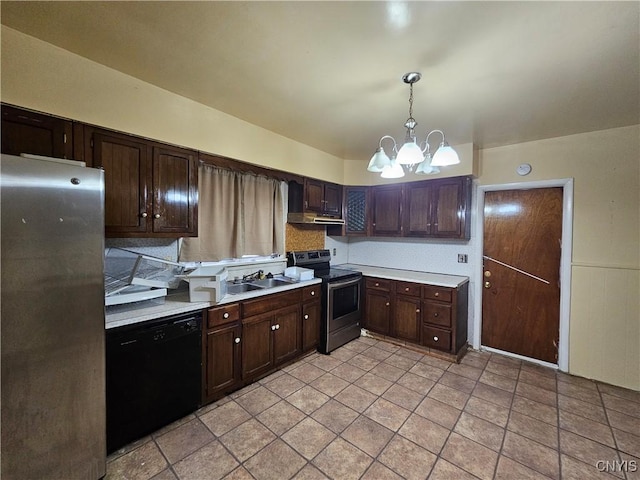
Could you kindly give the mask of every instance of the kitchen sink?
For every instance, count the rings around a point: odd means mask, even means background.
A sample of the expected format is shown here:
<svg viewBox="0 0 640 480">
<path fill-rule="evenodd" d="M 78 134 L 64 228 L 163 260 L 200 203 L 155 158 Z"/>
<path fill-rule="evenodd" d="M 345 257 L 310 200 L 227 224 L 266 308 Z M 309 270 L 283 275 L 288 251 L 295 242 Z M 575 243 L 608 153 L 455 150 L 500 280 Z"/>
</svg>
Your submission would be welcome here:
<svg viewBox="0 0 640 480">
<path fill-rule="evenodd" d="M 242 283 L 238 284 L 229 283 L 227 286 L 227 294 L 237 294 L 257 290 L 262 290 L 264 287 L 247 283 Z"/>
<path fill-rule="evenodd" d="M 227 294 L 237 294 L 251 291 L 268 289 L 285 285 L 291 285 L 293 282 L 277 278 L 266 278 L 258 280 L 250 280 L 239 283 L 227 282 Z"/>
<path fill-rule="evenodd" d="M 280 279 L 272 278 L 264 278 L 266 279 L 255 280 L 251 280 L 248 284 L 258 286 L 262 288 L 269 288 L 286 285 L 291 285 L 292 282 Z"/>
</svg>

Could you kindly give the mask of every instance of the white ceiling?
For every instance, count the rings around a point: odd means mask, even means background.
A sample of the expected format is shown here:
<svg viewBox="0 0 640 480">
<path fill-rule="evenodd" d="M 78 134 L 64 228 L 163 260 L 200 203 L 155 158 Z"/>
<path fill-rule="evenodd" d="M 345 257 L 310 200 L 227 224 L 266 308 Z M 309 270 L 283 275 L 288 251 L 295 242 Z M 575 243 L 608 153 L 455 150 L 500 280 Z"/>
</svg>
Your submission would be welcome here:
<svg viewBox="0 0 640 480">
<path fill-rule="evenodd" d="M 443 129 L 451 145 L 473 142 L 483 148 L 640 123 L 640 2 L 370 2 L 19 2 L 1 1 L 1 23 L 148 82 L 342 158 L 369 159 L 383 133 L 402 139 L 408 111 L 408 87 L 400 78 L 408 71 L 422 72 L 422 80 L 414 86 L 414 114 L 420 141 L 431 129 Z"/>
</svg>

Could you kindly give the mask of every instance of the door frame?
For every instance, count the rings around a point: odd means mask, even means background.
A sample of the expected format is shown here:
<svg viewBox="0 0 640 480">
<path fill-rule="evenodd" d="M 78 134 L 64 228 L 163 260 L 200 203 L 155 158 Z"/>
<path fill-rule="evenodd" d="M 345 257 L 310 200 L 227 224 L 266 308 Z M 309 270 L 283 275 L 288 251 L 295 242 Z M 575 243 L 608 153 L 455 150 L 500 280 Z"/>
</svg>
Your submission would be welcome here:
<svg viewBox="0 0 640 480">
<path fill-rule="evenodd" d="M 492 350 L 487 347 L 482 347 L 482 317 L 483 277 L 484 207 L 485 193 L 491 191 L 514 190 L 521 190 L 539 188 L 563 187 L 563 211 L 560 268 L 560 308 L 558 358 L 557 368 L 562 371 L 568 371 L 569 363 L 569 336 L 571 289 L 571 274 L 573 223 L 573 178 L 488 185 L 478 185 L 476 207 L 476 237 L 475 256 L 478 260 L 475 270 L 474 307 L 474 322 L 473 327 L 475 333 L 472 344 L 473 348 L 477 350 L 483 349 Z M 520 356 L 506 352 L 499 352 L 547 366 L 556 367 L 556 365 L 539 360 Z"/>
</svg>

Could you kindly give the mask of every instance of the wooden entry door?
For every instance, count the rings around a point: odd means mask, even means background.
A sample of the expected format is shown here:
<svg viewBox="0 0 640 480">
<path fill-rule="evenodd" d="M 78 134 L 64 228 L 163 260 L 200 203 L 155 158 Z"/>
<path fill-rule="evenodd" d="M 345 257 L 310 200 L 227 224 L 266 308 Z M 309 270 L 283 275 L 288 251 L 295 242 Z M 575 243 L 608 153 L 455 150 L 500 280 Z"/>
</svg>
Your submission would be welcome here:
<svg viewBox="0 0 640 480">
<path fill-rule="evenodd" d="M 482 313 L 482 345 L 552 363 L 557 363 L 557 347 L 559 336 L 560 292 L 560 267 L 563 200 L 563 189 L 559 187 L 523 190 L 493 191 L 485 193 L 484 220 L 483 280 Z"/>
</svg>

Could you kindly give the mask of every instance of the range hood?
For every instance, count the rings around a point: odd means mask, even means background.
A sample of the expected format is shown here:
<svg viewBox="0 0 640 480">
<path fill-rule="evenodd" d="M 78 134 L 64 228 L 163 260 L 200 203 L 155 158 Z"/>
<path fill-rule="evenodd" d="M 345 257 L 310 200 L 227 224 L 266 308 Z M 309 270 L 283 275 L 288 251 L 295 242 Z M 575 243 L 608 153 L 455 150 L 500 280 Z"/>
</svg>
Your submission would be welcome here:
<svg viewBox="0 0 640 480">
<path fill-rule="evenodd" d="M 287 222 L 293 224 L 305 224 L 328 225 L 344 225 L 345 221 L 340 218 L 335 218 L 323 216 L 318 216 L 312 213 L 289 213 L 287 217 Z"/>
</svg>

